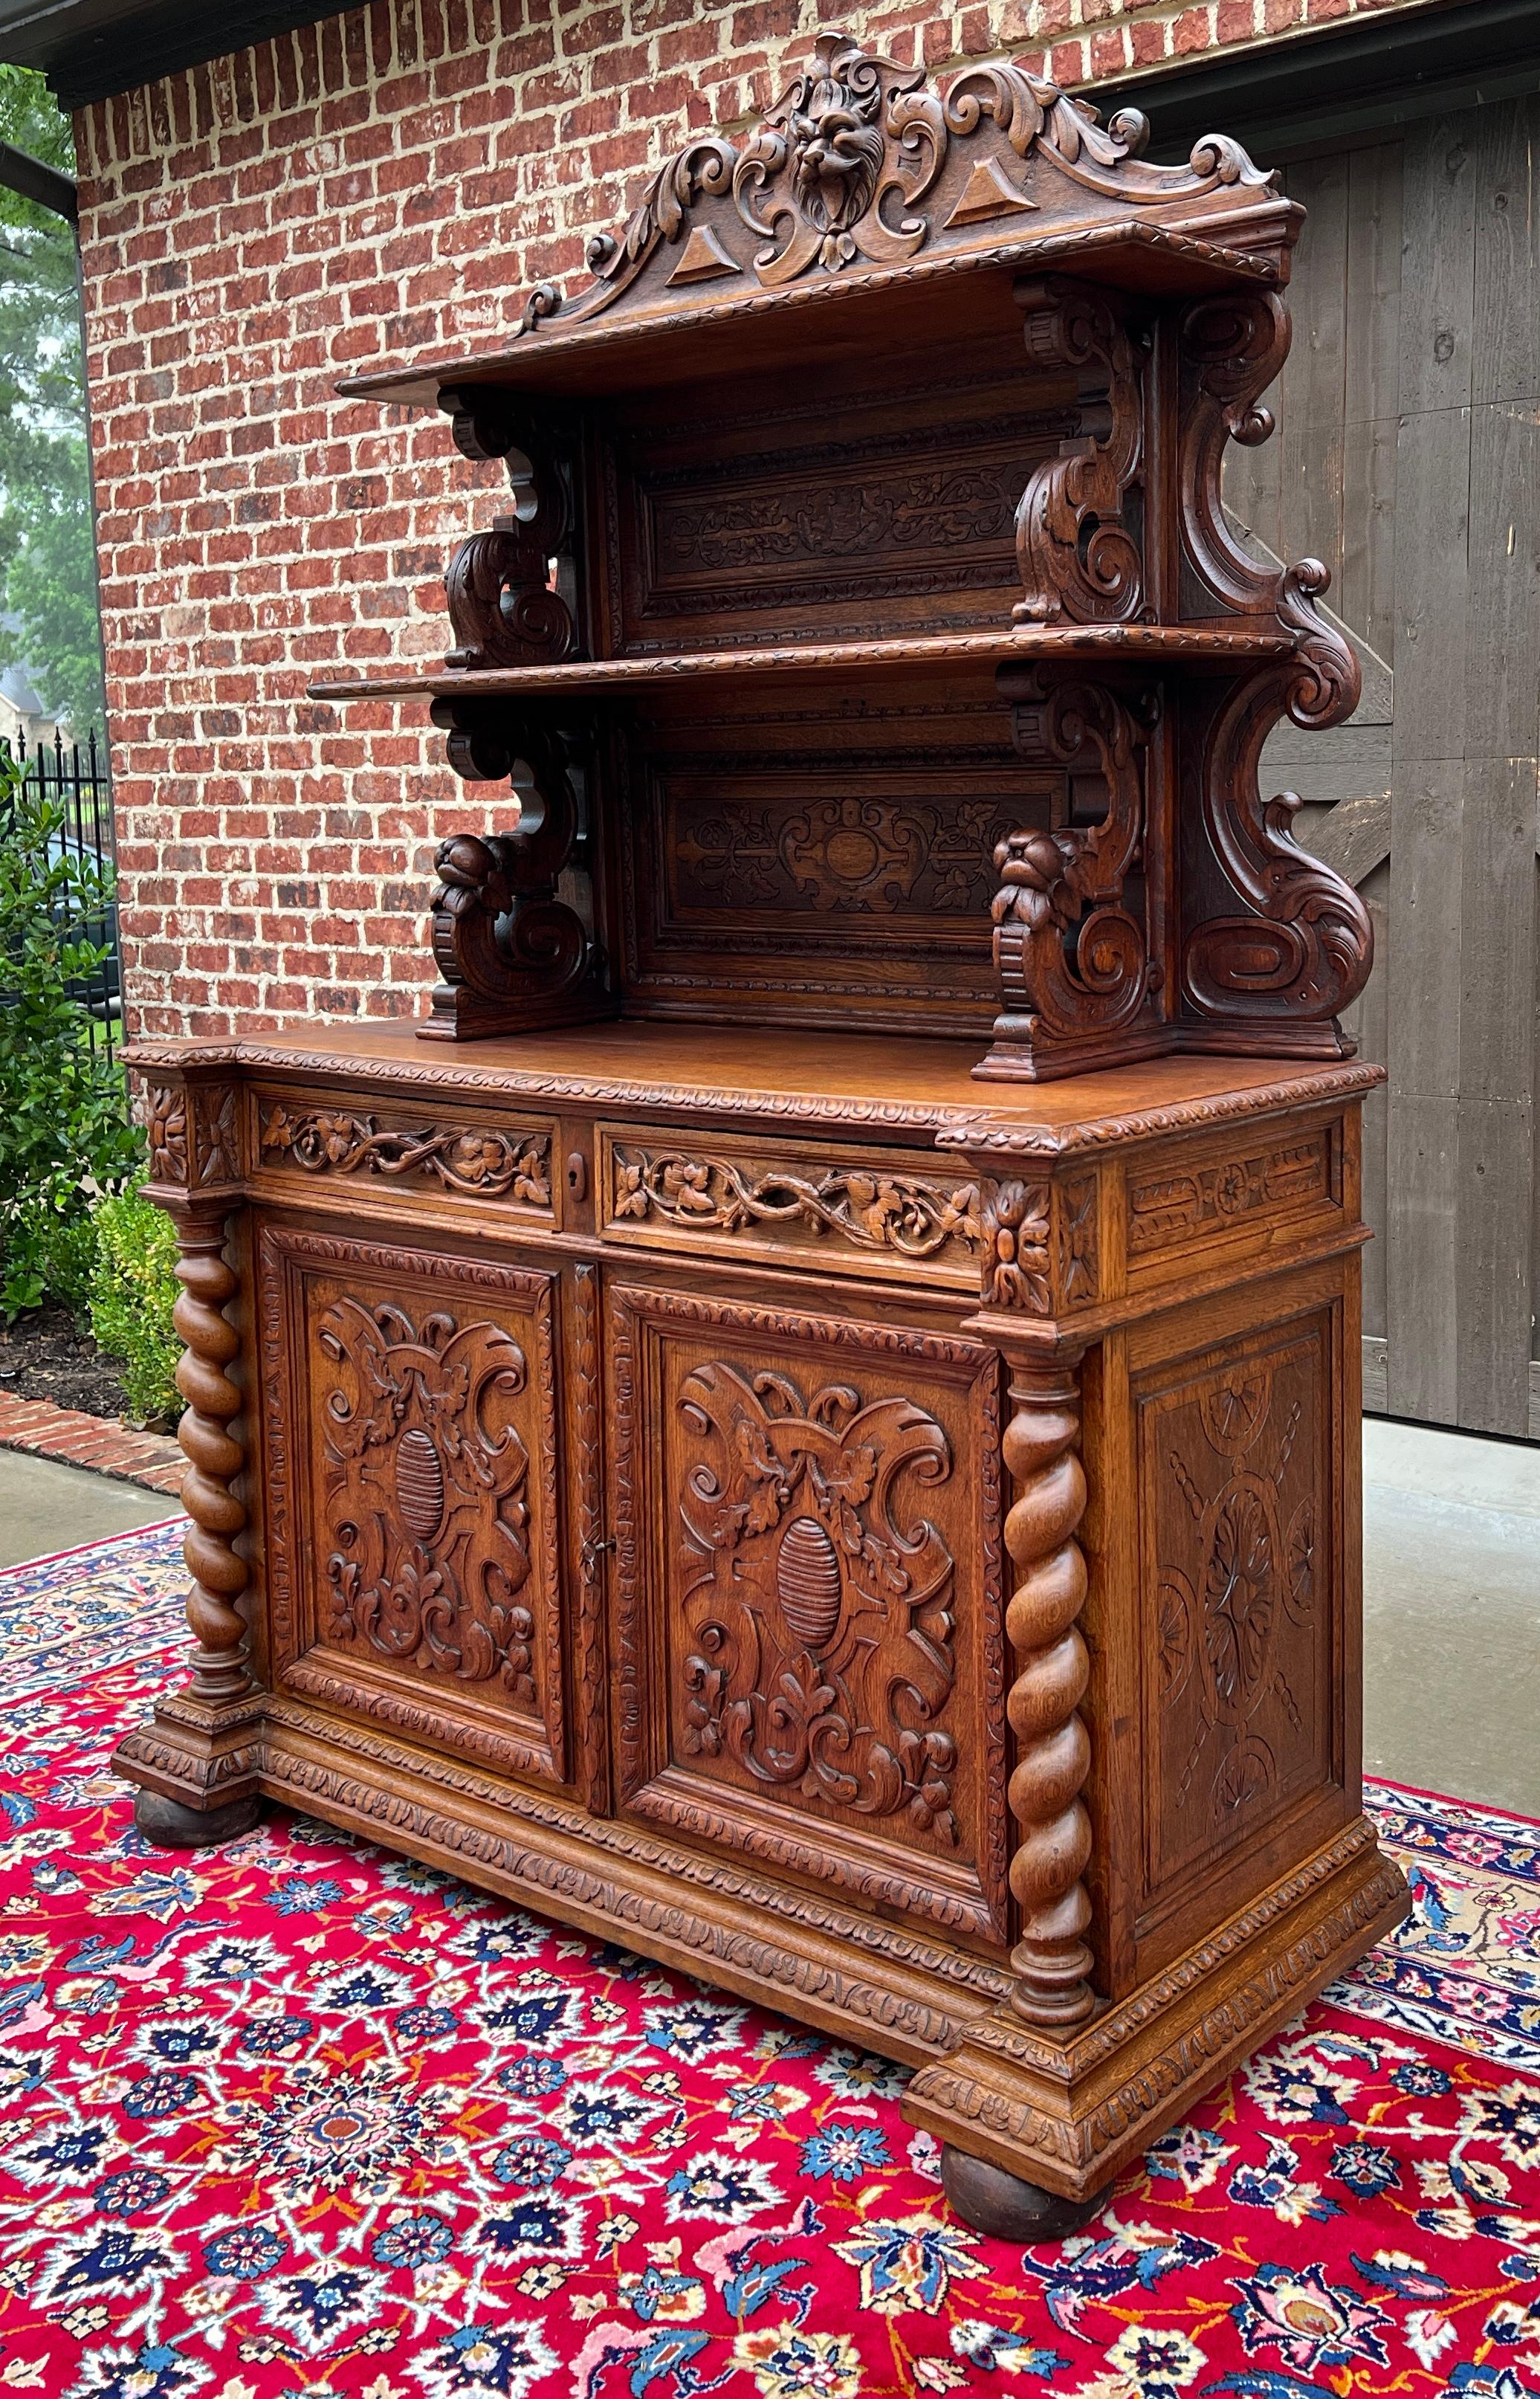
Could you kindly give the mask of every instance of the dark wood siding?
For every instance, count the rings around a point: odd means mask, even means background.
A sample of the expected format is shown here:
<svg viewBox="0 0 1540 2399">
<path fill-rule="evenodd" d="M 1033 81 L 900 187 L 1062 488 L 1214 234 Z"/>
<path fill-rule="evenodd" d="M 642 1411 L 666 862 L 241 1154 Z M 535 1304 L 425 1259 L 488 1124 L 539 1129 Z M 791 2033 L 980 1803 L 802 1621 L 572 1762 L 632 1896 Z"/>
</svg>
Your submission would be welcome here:
<svg viewBox="0 0 1540 2399">
<path fill-rule="evenodd" d="M 1317 554 L 1333 570 L 1332 602 L 1365 653 L 1365 698 L 1352 725 L 1324 738 L 1276 735 L 1266 760 L 1277 789 L 1294 785 L 1310 799 L 1302 836 L 1352 873 L 1375 915 L 1380 956 L 1356 1025 L 1366 1052 L 1388 1064 L 1389 1088 L 1368 1111 L 1367 1211 L 1379 1237 L 1366 1262 L 1366 1392 L 1369 1404 L 1435 1422 L 1540 1439 L 1540 1373 L 1534 1368 L 1533 1298 L 1540 1238 L 1533 1127 L 1536 1068 L 1537 753 L 1540 740 L 1540 228 L 1535 219 L 1540 97 L 1415 123 L 1397 138 L 1291 161 L 1286 182 L 1310 211 L 1294 278 L 1295 344 L 1280 387 L 1280 434 L 1261 451 L 1236 454 L 1225 495 L 1235 513 L 1279 557 Z"/>
</svg>

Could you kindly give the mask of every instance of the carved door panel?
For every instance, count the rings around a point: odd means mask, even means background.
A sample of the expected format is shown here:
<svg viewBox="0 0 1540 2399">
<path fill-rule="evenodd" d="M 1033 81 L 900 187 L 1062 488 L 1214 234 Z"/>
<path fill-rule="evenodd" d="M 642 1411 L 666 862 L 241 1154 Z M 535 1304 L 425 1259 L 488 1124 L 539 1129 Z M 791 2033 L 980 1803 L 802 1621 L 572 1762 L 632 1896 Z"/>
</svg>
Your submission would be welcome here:
<svg viewBox="0 0 1540 2399">
<path fill-rule="evenodd" d="M 1338 1800 L 1347 1769 L 1338 1651 L 1343 1638 L 1345 1561 L 1343 1472 L 1333 1457 L 1332 1421 L 1340 1387 L 1341 1312 L 1326 1306 L 1223 1347 L 1150 1366 L 1132 1378 L 1140 1527 L 1146 1850 L 1139 1931 L 1150 1931 L 1247 1860 L 1284 1817 Z"/>
<path fill-rule="evenodd" d="M 557 1386 L 557 1277 L 538 1270 L 390 1248 L 267 1224 L 260 1234 L 260 1300 L 267 1429 L 267 1570 L 274 1679 L 281 1687 L 466 1753 L 500 1770 L 560 1781 L 564 1768 Z"/>
<path fill-rule="evenodd" d="M 623 1286 L 612 1293 L 610 1318 L 618 1741 L 621 1800 L 632 1812 L 858 1894 L 875 1904 L 1000 1943 L 1005 1935 L 1005 1739 L 997 1362 L 993 1351 L 959 1339 Z"/>
</svg>

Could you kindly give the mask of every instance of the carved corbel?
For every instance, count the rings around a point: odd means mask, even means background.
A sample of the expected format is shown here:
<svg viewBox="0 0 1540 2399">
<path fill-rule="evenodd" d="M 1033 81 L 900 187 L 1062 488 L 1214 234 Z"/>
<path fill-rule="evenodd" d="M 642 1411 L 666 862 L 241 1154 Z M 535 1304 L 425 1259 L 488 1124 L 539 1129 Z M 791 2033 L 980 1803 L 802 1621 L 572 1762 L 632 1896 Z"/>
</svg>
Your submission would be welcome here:
<svg viewBox="0 0 1540 2399">
<path fill-rule="evenodd" d="M 574 653 L 578 640 L 572 608 L 552 582 L 551 564 L 570 552 L 574 523 L 571 462 L 558 451 L 548 433 L 502 394 L 473 389 L 440 392 L 440 405 L 450 412 L 455 446 L 475 462 L 506 459 L 516 506 L 459 545 L 445 576 L 446 600 L 457 644 L 446 656 L 451 668 L 481 669 L 559 662 Z"/>
<path fill-rule="evenodd" d="M 128 1735 L 115 1753 L 115 1768 L 140 1785 L 135 1822 L 148 1837 L 175 1847 L 208 1846 L 245 1831 L 259 1812 L 255 1771 L 263 1697 L 249 1672 L 246 1622 L 238 1604 L 250 1579 L 250 1566 L 237 1544 L 249 1520 L 236 1486 L 246 1460 L 236 1427 L 244 1398 L 230 1371 L 241 1344 L 226 1311 L 239 1291 L 238 1278 L 224 1256 L 228 1218 L 240 1200 L 239 1097 L 235 1085 L 194 1078 L 156 1079 L 145 1085 L 141 1100 L 151 1152 L 150 1196 L 174 1219 L 178 1239 L 177 1276 L 182 1286 L 172 1319 L 184 1346 L 175 1378 L 186 1405 L 177 1434 L 187 1462 L 181 1496 L 190 1520 L 182 1552 L 193 1580 L 185 1607 L 193 1642 L 185 1687 L 157 1701 L 151 1725 Z"/>
<path fill-rule="evenodd" d="M 1141 506 L 1137 487 L 1142 454 L 1142 386 L 1134 340 L 1108 291 L 1060 276 L 1019 281 L 1015 296 L 1023 312 L 1026 346 L 1034 368 L 1075 375 L 1087 431 L 1061 443 L 1060 454 L 1037 467 L 1028 482 L 1015 517 L 1017 555 L 1025 592 L 1012 611 L 1018 624 L 1126 622 L 1139 616 L 1144 602 Z"/>
<path fill-rule="evenodd" d="M 993 861 L 1002 880 L 992 907 L 994 959 L 1004 1004 L 990 1053 L 973 1072 L 981 1079 L 1040 1080 L 1147 1053 L 1160 1039 L 1147 1003 L 1153 979 L 1145 927 L 1123 902 L 1125 882 L 1140 857 L 1144 823 L 1142 751 L 1156 710 L 1150 697 L 1131 702 L 1102 683 L 1048 681 L 1040 675 L 1006 669 L 999 679 L 1002 692 L 1012 698 L 1015 745 L 1026 759 L 1064 770 L 1067 797 L 1055 828 L 1014 832 L 996 847 Z M 1094 776 L 1107 794 L 1104 814 L 1092 825 L 1068 822 L 1074 782 Z"/>
<path fill-rule="evenodd" d="M 1226 442 L 1257 443 L 1270 436 L 1274 421 L 1260 398 L 1285 363 L 1290 343 L 1289 315 L 1277 293 L 1260 291 L 1215 296 L 1189 308 L 1180 328 L 1182 400 L 1181 513 L 1186 564 L 1219 607 L 1295 639 L 1291 657 L 1236 684 L 1182 739 L 1197 754 L 1198 808 L 1209 855 L 1187 879 L 1182 951 L 1182 1046 L 1311 1056 L 1353 1053 L 1335 1018 L 1364 988 L 1372 964 L 1372 931 L 1367 910 L 1349 883 L 1294 842 L 1290 823 L 1300 799 L 1289 792 L 1263 801 L 1257 775 L 1263 743 L 1282 714 L 1311 730 L 1344 722 L 1358 704 L 1360 670 L 1351 646 L 1317 604 L 1331 584 L 1326 567 L 1310 559 L 1281 567 L 1245 549 L 1220 501 Z"/>
<path fill-rule="evenodd" d="M 520 801 L 520 824 L 513 834 L 455 834 L 440 845 L 436 862 L 439 880 L 432 899 L 432 946 L 442 980 L 434 992 L 426 1037 L 453 1039 L 570 1024 L 614 1012 L 604 978 L 602 953 L 576 907 L 557 888 L 572 865 L 579 836 L 579 806 L 572 778 L 569 745 L 561 733 L 528 715 L 514 716 L 499 702 L 436 701 L 434 720 L 449 732 L 449 760 L 460 775 L 478 780 L 512 779 Z"/>
</svg>

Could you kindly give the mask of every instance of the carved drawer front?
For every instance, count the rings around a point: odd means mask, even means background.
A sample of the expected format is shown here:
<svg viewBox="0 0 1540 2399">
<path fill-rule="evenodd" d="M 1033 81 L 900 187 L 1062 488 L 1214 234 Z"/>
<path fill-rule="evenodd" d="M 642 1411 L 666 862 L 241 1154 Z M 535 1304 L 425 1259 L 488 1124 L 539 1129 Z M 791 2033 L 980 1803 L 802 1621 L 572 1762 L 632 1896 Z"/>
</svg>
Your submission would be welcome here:
<svg viewBox="0 0 1540 2399">
<path fill-rule="evenodd" d="M 349 1189 L 371 1208 L 392 1194 L 486 1202 L 504 1212 L 548 1223 L 553 1219 L 553 1125 L 550 1119 L 466 1109 L 453 1094 L 430 1095 L 423 1104 L 317 1099 L 314 1093 L 255 1089 L 250 1096 L 255 1120 L 251 1149 L 258 1172 L 295 1187 L 310 1184 L 331 1200 Z"/>
<path fill-rule="evenodd" d="M 598 1128 L 604 1239 L 641 1247 L 804 1266 L 811 1261 L 829 1273 L 898 1279 L 978 1291 L 984 1240 L 977 1183 L 924 1152 L 873 1155 L 845 1145 L 757 1143 L 752 1139 L 610 1125 Z"/>
<path fill-rule="evenodd" d="M 616 1707 L 622 1799 L 632 1812 L 858 1894 L 877 1906 L 993 1939 L 1004 1937 L 1006 1844 L 998 1385 L 994 1354 L 968 1342 L 622 1287 L 611 1298 Z"/>
<path fill-rule="evenodd" d="M 1134 1391 L 1141 1549 L 1147 1813 L 1146 1920 L 1250 1847 L 1279 1817 L 1341 1781 L 1342 1742 L 1332 1669 L 1342 1610 L 1342 1494 L 1331 1458 L 1337 1325 L 1326 1308 L 1284 1327 L 1136 1378 Z"/>
<path fill-rule="evenodd" d="M 556 1278 L 541 1272 L 335 1239 L 267 1225 L 259 1242 L 267 1443 L 268 1591 L 275 1674 L 289 1688 L 471 1755 L 503 1770 L 559 1780 L 563 1768 L 558 1481 Z"/>
<path fill-rule="evenodd" d="M 1314 1125 L 1252 1129 L 1201 1146 L 1153 1151 L 1129 1164 L 1127 1191 L 1127 1245 L 1128 1281 L 1135 1289 L 1182 1270 L 1197 1251 L 1207 1259 L 1222 1253 L 1229 1240 L 1250 1246 L 1272 1238 L 1298 1237 L 1340 1221 L 1343 1214 L 1343 1121 L 1338 1117 Z"/>
</svg>

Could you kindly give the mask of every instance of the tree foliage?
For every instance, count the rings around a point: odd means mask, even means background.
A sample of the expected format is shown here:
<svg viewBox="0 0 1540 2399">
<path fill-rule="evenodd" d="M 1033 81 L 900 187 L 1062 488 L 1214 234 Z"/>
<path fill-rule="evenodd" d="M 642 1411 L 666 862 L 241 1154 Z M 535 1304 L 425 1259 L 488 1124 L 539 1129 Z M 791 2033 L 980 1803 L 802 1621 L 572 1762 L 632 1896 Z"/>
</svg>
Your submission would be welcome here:
<svg viewBox="0 0 1540 2399">
<path fill-rule="evenodd" d="M 68 714 L 81 732 L 103 714 L 81 327 L 74 229 L 60 217 L 7 190 L 0 189 L 0 590 L 7 620 L 0 623 L 0 665 L 25 663 L 48 709 Z M 0 139 L 70 175 L 75 171 L 71 128 L 37 74 L 0 64 Z"/>
</svg>

